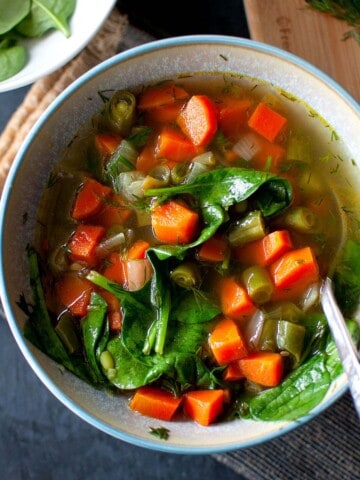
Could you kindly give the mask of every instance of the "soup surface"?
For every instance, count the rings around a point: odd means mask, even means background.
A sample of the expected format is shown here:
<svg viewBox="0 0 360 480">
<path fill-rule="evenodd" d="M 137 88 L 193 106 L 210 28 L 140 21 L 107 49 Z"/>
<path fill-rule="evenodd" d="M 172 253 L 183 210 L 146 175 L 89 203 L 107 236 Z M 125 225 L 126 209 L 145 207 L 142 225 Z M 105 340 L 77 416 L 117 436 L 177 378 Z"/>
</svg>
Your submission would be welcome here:
<svg viewBox="0 0 360 480">
<path fill-rule="evenodd" d="M 294 419 L 308 412 L 324 397 L 333 378 L 342 372 L 319 302 L 321 282 L 328 275 L 333 276 L 338 294 L 347 291 L 344 313 L 353 313 L 357 291 L 346 276 L 357 252 L 357 221 L 345 207 L 341 196 L 348 174 L 339 175 L 339 168 L 352 167 L 334 131 L 311 110 L 287 94 L 248 78 L 195 76 L 147 86 L 136 91 L 100 92 L 105 104 L 76 136 L 52 171 L 40 205 L 35 245 L 29 252 L 37 312 L 29 320 L 25 332 L 34 343 L 74 373 L 97 387 L 107 388 L 129 397 L 129 409 L 167 421 L 185 414 L 204 426 L 236 416 L 269 420 Z M 355 336 L 355 323 L 348 323 Z"/>
</svg>

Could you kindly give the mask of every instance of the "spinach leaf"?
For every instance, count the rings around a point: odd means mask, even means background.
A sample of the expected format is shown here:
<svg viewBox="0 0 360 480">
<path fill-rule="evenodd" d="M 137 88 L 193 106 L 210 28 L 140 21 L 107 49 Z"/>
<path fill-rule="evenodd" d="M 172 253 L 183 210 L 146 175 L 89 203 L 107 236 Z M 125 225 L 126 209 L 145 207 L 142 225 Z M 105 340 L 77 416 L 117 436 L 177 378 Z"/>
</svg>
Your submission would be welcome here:
<svg viewBox="0 0 360 480">
<path fill-rule="evenodd" d="M 86 356 L 90 367 L 90 371 L 93 377 L 95 383 L 104 383 L 104 377 L 98 363 L 98 355 L 102 352 L 97 350 L 100 342 L 104 347 L 104 342 L 101 342 L 103 336 L 106 331 L 106 323 L 107 303 L 98 293 L 92 292 L 87 314 L 83 320 L 81 326 L 83 336 L 83 340 Z"/>
<path fill-rule="evenodd" d="M 343 249 L 342 255 L 337 265 L 333 276 L 334 292 L 338 304 L 345 316 L 350 316 L 359 303 L 360 297 L 360 244 L 348 239 Z"/>
<path fill-rule="evenodd" d="M 256 203 L 264 216 L 269 216 L 280 212 L 290 204 L 292 199 L 292 189 L 288 180 L 276 176 L 267 172 L 235 167 L 231 168 L 221 168 L 199 175 L 193 182 L 177 186 L 146 190 L 145 195 L 158 197 L 158 201 L 162 203 L 175 196 L 185 194 L 190 194 L 194 196 L 201 211 L 205 226 L 197 239 L 192 243 L 185 245 L 166 245 L 154 247 L 153 251 L 157 254 L 158 258 L 163 259 L 172 256 L 182 259 L 188 250 L 201 244 L 212 236 L 223 222 L 227 219 L 227 211 L 230 206 L 246 199 L 253 195 Z"/>
<path fill-rule="evenodd" d="M 0 0 L 0 35 L 10 31 L 12 29 L 29 13 L 31 4 L 30 0 L 13 0 L 9 2 L 9 0 Z"/>
<path fill-rule="evenodd" d="M 221 312 L 220 307 L 216 305 L 202 292 L 184 290 L 176 303 L 172 312 L 173 317 L 181 323 L 186 324 L 204 323 L 210 321 Z"/>
<path fill-rule="evenodd" d="M 6 80 L 14 75 L 20 71 L 25 65 L 27 61 L 27 52 L 24 46 L 20 45 L 15 45 L 8 48 L 0 48 L 0 81 Z"/>
<path fill-rule="evenodd" d="M 257 420 L 269 421 L 284 420 L 291 421 L 305 415 L 323 399 L 330 385 L 331 379 L 329 373 L 326 368 L 326 354 L 320 353 L 311 358 L 306 362 L 291 373 L 287 379 L 279 386 L 265 391 L 252 398 L 248 403 L 250 417 Z"/>
<path fill-rule="evenodd" d="M 36 346 L 49 356 L 73 373 L 89 383 L 93 383 L 92 378 L 82 358 L 74 357 L 70 356 L 54 329 L 53 325 L 46 306 L 43 289 L 41 283 L 39 265 L 36 251 L 32 248 L 28 248 L 28 254 L 30 274 L 30 282 L 34 299 L 34 305 L 24 328 L 24 336 Z"/>
<path fill-rule="evenodd" d="M 16 30 L 25 36 L 30 37 L 41 37 L 49 30 L 53 28 L 62 32 L 66 37 L 70 37 L 70 30 L 68 21 L 75 9 L 76 4 L 76 0 L 32 0 L 30 14 L 25 18 L 16 26 Z"/>
</svg>

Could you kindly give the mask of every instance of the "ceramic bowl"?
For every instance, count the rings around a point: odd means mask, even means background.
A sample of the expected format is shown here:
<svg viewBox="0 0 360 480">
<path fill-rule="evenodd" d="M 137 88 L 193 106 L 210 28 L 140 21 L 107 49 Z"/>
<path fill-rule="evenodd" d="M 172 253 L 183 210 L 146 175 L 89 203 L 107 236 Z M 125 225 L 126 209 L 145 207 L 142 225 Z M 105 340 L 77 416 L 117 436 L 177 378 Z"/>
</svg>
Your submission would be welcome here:
<svg viewBox="0 0 360 480">
<path fill-rule="evenodd" d="M 356 101 L 334 81 L 310 64 L 282 50 L 249 40 L 220 36 L 187 36 L 152 42 L 121 53 L 96 67 L 77 80 L 58 97 L 42 116 L 27 138 L 17 156 L 4 189 L 1 206 L 1 296 L 7 319 L 18 346 L 36 374 L 51 392 L 69 409 L 91 425 L 119 439 L 147 448 L 169 452 L 187 454 L 223 452 L 253 446 L 285 433 L 314 417 L 330 405 L 343 394 L 347 386 L 344 375 L 334 382 L 324 400 L 309 415 L 294 422 L 263 422 L 239 420 L 202 427 L 191 421 L 174 422 L 170 423 L 171 435 L 167 441 L 160 440 L 149 433 L 149 428 L 158 425 L 157 421 L 134 413 L 128 407 L 128 399 L 110 396 L 91 387 L 72 375 L 59 369 L 58 365 L 25 340 L 22 334 L 25 316 L 17 305 L 21 292 L 30 299 L 29 276 L 25 251 L 27 245 L 32 243 L 38 203 L 52 167 L 77 130 L 101 105 L 97 91 L 135 87 L 186 72 L 227 72 L 247 75 L 261 79 L 289 92 L 313 108 L 330 123 L 347 145 L 352 159 L 360 163 L 360 109 Z M 23 222 L 26 211 L 27 221 Z"/>
</svg>

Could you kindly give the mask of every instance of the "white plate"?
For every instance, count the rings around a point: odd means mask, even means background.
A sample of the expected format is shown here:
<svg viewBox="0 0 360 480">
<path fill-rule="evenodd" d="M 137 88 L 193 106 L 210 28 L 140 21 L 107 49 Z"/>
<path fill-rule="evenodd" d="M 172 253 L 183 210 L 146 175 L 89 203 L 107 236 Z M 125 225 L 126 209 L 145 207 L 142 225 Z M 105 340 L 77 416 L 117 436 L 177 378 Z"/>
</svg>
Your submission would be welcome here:
<svg viewBox="0 0 360 480">
<path fill-rule="evenodd" d="M 29 58 L 25 67 L 15 75 L 6 80 L 0 82 L 0 92 L 4 92 L 18 88 L 32 83 L 38 79 L 51 73 L 65 64 L 79 53 L 89 42 L 93 38 L 109 15 L 116 1 L 117 0 L 77 0 L 75 10 L 70 22 L 71 35 L 68 39 L 60 31 L 52 31 L 42 38 L 25 40 L 22 44 L 27 48 Z"/>
</svg>

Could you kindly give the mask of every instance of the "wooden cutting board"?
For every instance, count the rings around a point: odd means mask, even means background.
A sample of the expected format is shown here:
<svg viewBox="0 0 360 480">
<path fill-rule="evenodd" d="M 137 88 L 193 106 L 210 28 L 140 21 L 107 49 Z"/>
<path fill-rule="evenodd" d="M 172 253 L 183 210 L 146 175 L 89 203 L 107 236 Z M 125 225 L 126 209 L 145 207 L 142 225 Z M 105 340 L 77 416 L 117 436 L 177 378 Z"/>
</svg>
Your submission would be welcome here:
<svg viewBox="0 0 360 480">
<path fill-rule="evenodd" d="M 307 3 L 303 0 L 244 0 L 244 5 L 251 38 L 269 44 L 276 46 L 293 53 L 310 62 L 332 77 L 341 85 L 356 99 L 360 102 L 360 45 L 353 39 L 343 40 L 343 35 L 351 29 L 346 23 L 321 12 L 310 9 Z"/>
</svg>

